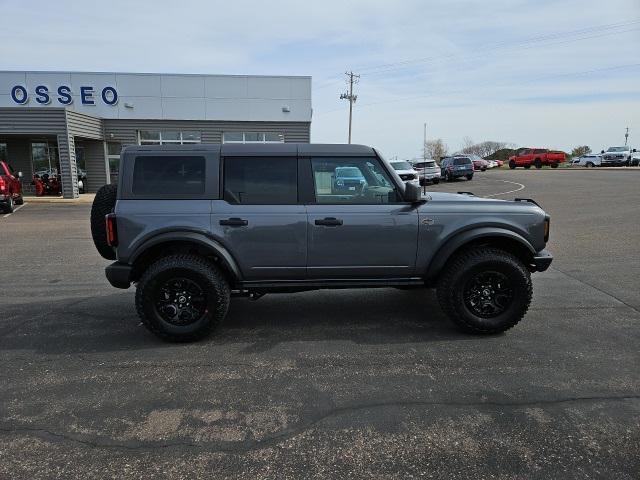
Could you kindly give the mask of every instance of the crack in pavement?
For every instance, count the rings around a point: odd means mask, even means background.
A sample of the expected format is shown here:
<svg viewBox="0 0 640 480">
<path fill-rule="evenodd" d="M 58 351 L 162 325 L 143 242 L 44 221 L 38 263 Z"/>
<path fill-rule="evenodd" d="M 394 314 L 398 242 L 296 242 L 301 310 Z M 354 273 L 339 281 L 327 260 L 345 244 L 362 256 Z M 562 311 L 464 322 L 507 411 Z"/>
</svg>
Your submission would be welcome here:
<svg viewBox="0 0 640 480">
<path fill-rule="evenodd" d="M 292 438 L 314 427 L 329 418 L 361 411 L 381 408 L 398 407 L 404 408 L 419 407 L 446 407 L 463 408 L 467 407 L 516 408 L 555 405 L 566 403 L 589 402 L 619 402 L 640 400 L 640 395 L 623 395 L 621 396 L 593 396 L 571 397 L 556 399 L 541 399 L 529 401 L 511 402 L 488 401 L 474 402 L 446 401 L 408 401 L 402 400 L 386 402 L 376 402 L 343 406 L 330 409 L 314 418 L 300 422 L 293 426 L 279 431 L 258 440 L 247 440 L 235 442 L 187 442 L 183 441 L 167 442 L 119 441 L 93 435 L 55 432 L 44 427 L 14 426 L 0 426 L 0 432 L 5 434 L 30 433 L 48 441 L 61 442 L 70 442 L 93 448 L 108 448 L 137 451 L 187 447 L 223 453 L 243 453 L 270 447 Z"/>
</svg>

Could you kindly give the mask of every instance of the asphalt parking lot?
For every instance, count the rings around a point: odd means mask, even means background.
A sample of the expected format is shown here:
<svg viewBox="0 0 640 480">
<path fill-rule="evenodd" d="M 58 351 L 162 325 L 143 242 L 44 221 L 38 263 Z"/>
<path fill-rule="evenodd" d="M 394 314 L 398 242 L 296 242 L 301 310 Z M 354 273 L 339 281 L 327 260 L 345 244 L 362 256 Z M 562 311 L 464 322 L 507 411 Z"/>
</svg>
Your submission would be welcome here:
<svg viewBox="0 0 640 480">
<path fill-rule="evenodd" d="M 509 199 L 518 196 L 535 198 L 553 217 L 549 249 L 556 255 L 551 270 L 534 276 L 534 302 L 523 322 L 505 334 L 485 338 L 459 334 L 444 318 L 431 291 L 353 290 L 266 296 L 260 300 L 234 299 L 224 328 L 211 340 L 187 345 L 163 344 L 140 326 L 133 305 L 133 291 L 111 289 L 103 275 L 104 262 L 92 248 L 88 220 L 90 205 L 29 204 L 13 215 L 0 218 L 1 261 L 0 266 L 0 478 L 108 478 L 164 476 L 170 478 L 639 478 L 640 472 L 640 171 L 485 171 L 472 180 L 428 187 L 440 191 L 467 191 Z"/>
</svg>

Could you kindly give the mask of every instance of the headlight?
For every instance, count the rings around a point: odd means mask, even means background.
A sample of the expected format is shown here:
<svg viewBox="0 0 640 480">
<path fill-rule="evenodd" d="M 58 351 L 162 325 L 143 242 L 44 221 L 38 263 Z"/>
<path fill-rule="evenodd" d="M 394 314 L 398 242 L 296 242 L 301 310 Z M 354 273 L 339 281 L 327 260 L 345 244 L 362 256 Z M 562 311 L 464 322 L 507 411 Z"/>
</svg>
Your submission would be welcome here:
<svg viewBox="0 0 640 480">
<path fill-rule="evenodd" d="M 344 181 L 342 180 L 337 180 L 336 183 L 337 186 L 344 186 Z"/>
</svg>

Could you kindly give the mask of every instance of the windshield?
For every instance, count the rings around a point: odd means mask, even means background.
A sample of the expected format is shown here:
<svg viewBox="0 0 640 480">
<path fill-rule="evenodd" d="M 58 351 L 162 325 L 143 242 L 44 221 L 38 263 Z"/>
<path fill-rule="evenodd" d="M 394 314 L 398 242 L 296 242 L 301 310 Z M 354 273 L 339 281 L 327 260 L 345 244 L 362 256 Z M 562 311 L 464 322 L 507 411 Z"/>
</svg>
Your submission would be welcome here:
<svg viewBox="0 0 640 480">
<path fill-rule="evenodd" d="M 334 170 L 336 171 L 335 172 L 336 176 L 343 177 L 363 177 L 363 175 L 360 170 L 356 167 L 339 167 Z"/>
<path fill-rule="evenodd" d="M 401 161 L 403 162 L 391 162 L 391 164 L 395 170 L 411 170 L 414 168 L 407 162 Z"/>
<path fill-rule="evenodd" d="M 611 147 L 606 151 L 611 152 L 623 152 L 629 149 L 627 148 L 629 147 Z"/>
</svg>

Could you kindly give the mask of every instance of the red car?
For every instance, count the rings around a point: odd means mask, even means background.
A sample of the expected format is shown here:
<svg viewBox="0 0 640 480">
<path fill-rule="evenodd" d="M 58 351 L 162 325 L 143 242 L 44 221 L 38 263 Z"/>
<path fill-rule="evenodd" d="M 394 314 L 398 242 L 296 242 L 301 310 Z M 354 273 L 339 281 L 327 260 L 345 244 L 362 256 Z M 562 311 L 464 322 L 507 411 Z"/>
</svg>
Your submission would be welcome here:
<svg viewBox="0 0 640 480">
<path fill-rule="evenodd" d="M 557 168 L 560 163 L 565 162 L 566 158 L 564 152 L 551 151 L 547 149 L 537 148 L 524 148 L 517 154 L 509 158 L 509 168 L 514 169 L 521 166 L 527 169 L 533 165 L 539 169 L 544 165 L 549 165 L 553 168 Z"/>
<path fill-rule="evenodd" d="M 15 172 L 8 163 L 0 160 L 0 206 L 4 209 L 6 213 L 12 213 L 14 210 L 14 205 L 20 205 L 24 203 L 22 192 L 22 186 L 20 180 L 22 176 L 22 172 Z"/>
</svg>

